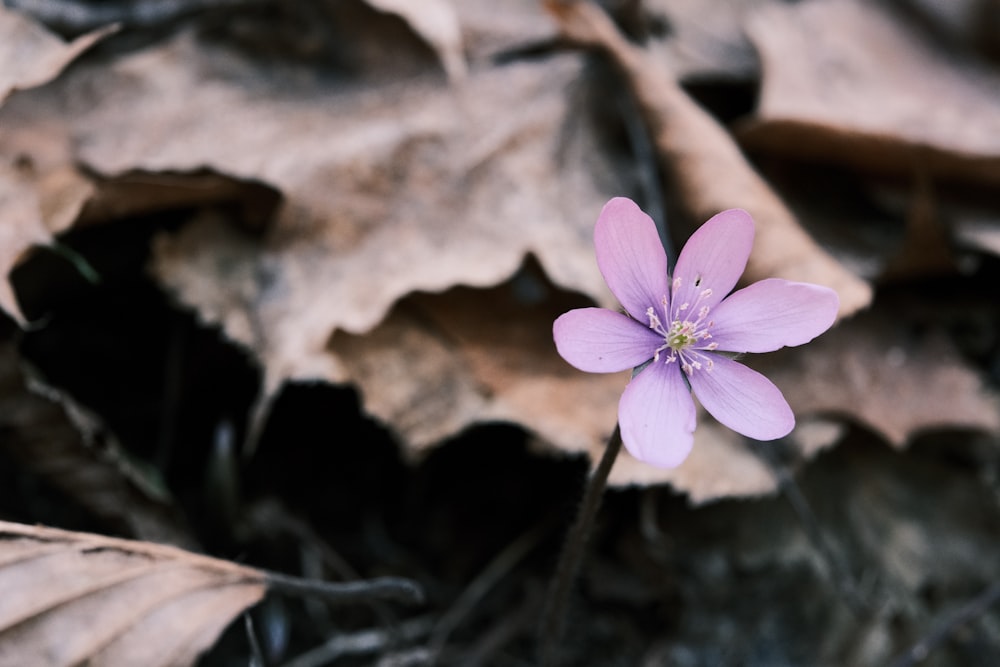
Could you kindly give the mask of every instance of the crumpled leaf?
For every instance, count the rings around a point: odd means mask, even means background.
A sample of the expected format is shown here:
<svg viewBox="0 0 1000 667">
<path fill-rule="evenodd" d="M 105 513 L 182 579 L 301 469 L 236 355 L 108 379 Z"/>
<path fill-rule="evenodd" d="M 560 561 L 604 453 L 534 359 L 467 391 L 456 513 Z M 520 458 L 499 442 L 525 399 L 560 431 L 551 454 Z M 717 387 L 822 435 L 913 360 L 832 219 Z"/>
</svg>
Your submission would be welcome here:
<svg viewBox="0 0 1000 667">
<path fill-rule="evenodd" d="M 185 38 L 167 46 L 126 58 L 110 71 L 83 74 L 60 94 L 83 140 L 82 161 L 108 175 L 131 169 L 185 171 L 207 166 L 218 172 L 279 186 L 286 198 L 275 227 L 262 245 L 249 239 L 240 240 L 214 222 L 195 223 L 158 247 L 155 271 L 160 280 L 210 321 L 224 323 L 229 336 L 259 351 L 273 388 L 286 377 L 344 379 L 337 360 L 325 353 L 326 339 L 337 329 L 361 333 L 379 322 L 396 298 L 415 290 L 440 290 L 455 284 L 490 285 L 511 276 L 528 251 L 536 254 L 553 280 L 610 304 L 610 297 L 593 261 L 590 237 L 595 212 L 620 185 L 621 178 L 598 152 L 589 129 L 577 116 L 569 89 L 580 70 L 572 58 L 475 71 L 458 91 L 435 81 L 411 81 L 373 90 L 322 89 L 312 97 L 282 96 L 276 87 L 270 97 L 254 98 L 236 70 L 205 79 L 202 73 L 226 65 Z M 525 99 L 533 102 L 522 114 L 497 116 L 495 112 Z M 75 97 L 76 86 L 89 90 L 86 102 Z M 113 99 L 114 105 L 93 104 L 92 99 Z"/>
<path fill-rule="evenodd" d="M 742 280 L 745 284 L 772 277 L 825 285 L 837 291 L 840 298 L 840 316 L 848 316 L 870 304 L 872 297 L 871 287 L 841 264 L 815 242 L 801 227 L 793 214 L 748 162 L 727 132 L 686 94 L 661 59 L 628 43 L 603 11 L 590 1 L 566 3 L 550 0 L 546 5 L 557 19 L 566 36 L 575 42 L 603 49 L 624 73 L 645 117 L 662 163 L 693 223 L 697 226 L 721 210 L 741 207 L 750 212 L 756 223 L 755 247 Z"/>
<path fill-rule="evenodd" d="M 752 44 L 747 37 L 743 28 L 746 17 L 759 8 L 774 3 L 779 0 L 732 0 L 722 3 L 707 3 L 700 0 L 647 0 L 642 4 L 646 12 L 668 25 L 666 38 L 650 42 L 646 47 L 666 60 L 677 77 L 686 81 L 710 79 L 714 81 L 725 80 L 745 81 L 759 78 L 759 63 Z"/>
<path fill-rule="evenodd" d="M 14 91 L 40 86 L 54 79 L 72 61 L 96 42 L 117 29 L 113 26 L 96 30 L 67 43 L 24 15 L 0 5 L 0 105 Z"/>
<path fill-rule="evenodd" d="M 434 48 L 451 81 L 458 82 L 465 78 L 467 70 L 463 49 L 461 29 L 455 9 L 448 0 L 365 0 L 368 4 L 381 11 L 398 15 L 402 18 L 423 38 Z"/>
<path fill-rule="evenodd" d="M 176 510 L 163 496 L 160 488 L 150 485 L 147 478 L 136 473 L 116 446 L 101 447 L 95 440 L 102 427 L 99 419 L 64 393 L 45 385 L 22 370 L 15 345 L 9 341 L 0 341 L 0 429 L 4 434 L 0 446 L 17 461 L 63 491 L 97 516 L 117 529 L 137 538 L 169 543 L 188 548 L 197 548 L 196 542 Z"/>
<path fill-rule="evenodd" d="M 898 312 L 884 306 L 878 310 L 838 326 L 803 348 L 790 348 L 753 358 L 752 365 L 772 379 L 782 390 L 796 414 L 821 414 L 841 416 L 860 423 L 878 433 L 894 446 L 902 447 L 916 434 L 926 429 L 958 428 L 1000 432 L 1000 401 L 985 386 L 982 379 L 963 360 L 948 337 L 941 329 L 932 327 L 923 335 L 910 331 Z"/>
<path fill-rule="evenodd" d="M 413 456 L 477 423 L 497 421 L 520 424 L 546 446 L 564 452 L 588 453 L 592 461 L 599 460 L 616 422 L 619 398 L 630 373 L 586 374 L 571 368 L 556 352 L 551 337 L 551 322 L 563 311 L 580 305 L 580 299 L 554 290 L 530 264 L 511 281 L 491 289 L 454 288 L 442 294 L 416 294 L 403 299 L 380 325 L 364 335 L 336 334 L 330 342 L 331 352 L 343 360 L 351 381 L 360 388 L 366 410 L 392 427 Z M 747 447 L 742 438 L 702 414 L 696 431 L 694 450 L 684 465 L 672 471 L 643 464 L 622 451 L 611 473 L 610 484 L 617 486 L 669 483 L 698 503 L 725 497 L 755 496 L 775 491 L 775 482 L 765 463 Z M 833 441 L 839 434 L 835 428 L 823 430 L 805 423 L 796 433 L 807 444 L 807 456 Z"/>
<path fill-rule="evenodd" d="M 31 246 L 50 243 L 53 235 L 70 225 L 91 193 L 89 181 L 73 166 L 57 137 L 62 135 L 58 128 L 38 126 L 16 138 L 0 130 L 0 307 L 23 324 L 25 320 L 6 277 Z M 68 64 L 97 41 L 114 31 L 113 27 L 95 31 L 80 37 L 68 44 L 18 12 L 0 6 L 0 107 L 13 91 L 37 87 L 54 80 Z M 26 145 L 32 145 L 33 160 L 20 149 Z"/>
<path fill-rule="evenodd" d="M 192 664 L 238 613 L 261 600 L 265 592 L 265 574 L 257 570 L 165 546 L 0 521 L 0 621 L 0 665 L 123 665 L 172 666 Z"/>
<path fill-rule="evenodd" d="M 537 0 L 505 0 L 502 11 L 497 11 L 497 4 L 491 0 L 461 0 L 453 3 L 461 24 L 465 48 L 470 62 L 485 61 L 507 50 L 534 46 L 554 40 L 557 36 L 556 30 Z"/>
<path fill-rule="evenodd" d="M 31 247 L 51 244 L 55 234 L 72 224 L 93 192 L 90 181 L 71 166 L 61 164 L 47 169 L 42 165 L 12 164 L 6 160 L 5 149 L 0 147 L 0 244 L 0 307 L 22 324 L 26 322 L 8 279 L 10 272 L 21 260 Z"/>
<path fill-rule="evenodd" d="M 928 175 L 996 185 L 1000 178 L 1000 74 L 963 60 L 921 39 L 916 31 L 907 31 L 904 23 L 871 3 L 823 0 L 766 8 L 750 20 L 746 29 L 760 53 L 764 76 L 756 118 L 740 130 L 742 144 L 753 149 L 835 161 L 867 170 L 879 169 L 910 174 L 916 165 Z"/>
</svg>

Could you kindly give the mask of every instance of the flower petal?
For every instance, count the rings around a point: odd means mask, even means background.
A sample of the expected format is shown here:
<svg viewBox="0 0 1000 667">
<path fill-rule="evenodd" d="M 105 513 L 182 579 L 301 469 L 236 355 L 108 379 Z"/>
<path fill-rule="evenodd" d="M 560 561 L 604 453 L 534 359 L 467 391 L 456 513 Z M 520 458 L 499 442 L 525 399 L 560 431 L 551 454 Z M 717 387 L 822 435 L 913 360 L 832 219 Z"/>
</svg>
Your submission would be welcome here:
<svg viewBox="0 0 1000 667">
<path fill-rule="evenodd" d="M 553 325 L 553 335 L 557 350 L 564 359 L 576 368 L 588 372 L 617 372 L 633 368 L 651 359 L 659 346 L 664 342 L 661 336 L 639 323 L 620 313 L 598 308 L 584 308 L 569 311 L 556 319 Z"/>
<path fill-rule="evenodd" d="M 839 307 L 839 298 L 834 290 L 821 286 L 778 279 L 767 279 L 753 284 L 732 294 L 712 310 L 710 318 L 714 321 L 709 342 L 717 343 L 720 350 L 735 352 L 770 352 L 785 346 L 797 346 L 808 342 L 828 329 L 835 321 Z"/>
<path fill-rule="evenodd" d="M 708 353 L 715 364 L 711 370 L 697 370 L 688 376 L 695 395 L 708 412 L 723 425 L 746 436 L 759 440 L 773 440 L 787 435 L 794 427 L 795 421 L 792 411 L 778 388 L 763 375 L 739 363 L 721 355 Z"/>
<path fill-rule="evenodd" d="M 647 309 L 652 306 L 662 313 L 662 302 L 669 297 L 669 290 L 666 255 L 654 223 L 634 202 L 626 198 L 614 198 L 605 205 L 595 226 L 594 238 L 597 263 L 610 289 L 628 313 L 639 322 L 647 322 Z"/>
<path fill-rule="evenodd" d="M 672 319 L 677 317 L 678 309 L 686 302 L 691 308 L 716 305 L 733 289 L 745 269 L 752 248 L 754 236 L 754 224 L 749 214 L 741 209 L 731 209 L 715 215 L 692 234 L 680 253 L 674 273 L 674 289 L 672 299 L 674 309 Z M 711 289 L 711 295 L 700 299 L 699 295 L 707 289 Z"/>
<path fill-rule="evenodd" d="M 667 468 L 677 467 L 686 459 L 692 448 L 696 417 L 694 402 L 677 363 L 665 363 L 661 361 L 652 363 L 633 378 L 625 388 L 619 404 L 619 420 L 623 442 L 626 448 L 635 458 L 655 466 Z"/>
</svg>

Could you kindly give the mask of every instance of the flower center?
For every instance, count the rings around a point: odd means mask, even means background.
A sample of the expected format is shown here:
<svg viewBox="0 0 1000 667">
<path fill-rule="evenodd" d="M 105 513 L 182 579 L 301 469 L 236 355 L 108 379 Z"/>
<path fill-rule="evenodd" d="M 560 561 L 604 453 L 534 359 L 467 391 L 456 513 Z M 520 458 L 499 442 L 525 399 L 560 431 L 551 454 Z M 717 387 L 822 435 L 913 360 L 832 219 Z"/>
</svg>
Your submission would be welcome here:
<svg viewBox="0 0 1000 667">
<path fill-rule="evenodd" d="M 708 319 L 711 307 L 698 305 L 712 294 L 712 289 L 705 289 L 700 292 L 694 304 L 683 303 L 674 308 L 673 319 L 666 329 L 653 307 L 646 309 L 650 328 L 662 336 L 665 343 L 655 351 L 653 362 L 659 361 L 661 352 L 669 351 L 665 358 L 665 363 L 679 362 L 683 371 L 689 375 L 698 370 L 711 371 L 714 365 L 710 355 L 703 354 L 703 351 L 711 351 L 717 349 L 718 343 L 706 342 L 712 337 L 710 331 L 715 322 Z M 661 304 L 665 316 L 669 319 L 670 315 L 667 311 L 667 299 L 663 297 Z M 697 311 L 696 317 L 690 318 Z"/>
<path fill-rule="evenodd" d="M 695 323 L 685 320 L 674 320 L 671 324 L 670 328 L 665 337 L 667 346 L 674 351 L 678 351 L 690 346 L 698 340 L 701 332 L 697 331 Z"/>
</svg>

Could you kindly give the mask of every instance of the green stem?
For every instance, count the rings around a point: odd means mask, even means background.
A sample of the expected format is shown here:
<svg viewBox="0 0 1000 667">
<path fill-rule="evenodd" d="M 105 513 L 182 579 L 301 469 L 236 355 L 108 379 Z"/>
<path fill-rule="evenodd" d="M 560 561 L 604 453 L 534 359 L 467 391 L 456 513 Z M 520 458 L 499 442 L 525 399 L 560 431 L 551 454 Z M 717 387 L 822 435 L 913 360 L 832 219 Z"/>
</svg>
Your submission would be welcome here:
<svg viewBox="0 0 1000 667">
<path fill-rule="evenodd" d="M 617 424 L 600 462 L 589 478 L 577 516 L 566 537 L 556 570 L 556 575 L 543 611 L 539 640 L 540 648 L 540 666 L 553 667 L 556 663 L 556 656 L 565 627 L 566 614 L 571 592 L 578 575 L 583 558 L 587 548 L 610 472 L 622 445 L 620 428 Z"/>
</svg>

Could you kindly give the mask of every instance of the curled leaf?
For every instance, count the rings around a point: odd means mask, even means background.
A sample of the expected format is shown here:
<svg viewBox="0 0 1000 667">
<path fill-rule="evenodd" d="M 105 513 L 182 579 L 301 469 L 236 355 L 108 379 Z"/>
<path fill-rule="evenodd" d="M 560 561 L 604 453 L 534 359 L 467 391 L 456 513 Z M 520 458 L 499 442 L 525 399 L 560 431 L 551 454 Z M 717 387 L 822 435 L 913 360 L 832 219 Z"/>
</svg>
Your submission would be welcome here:
<svg viewBox="0 0 1000 667">
<path fill-rule="evenodd" d="M 749 163 L 727 131 L 685 93 L 663 62 L 625 40 L 606 14 L 592 2 L 560 2 L 552 0 L 545 4 L 557 19 L 567 37 L 577 42 L 603 49 L 623 72 L 637 100 L 652 135 L 662 163 L 691 219 L 700 222 L 723 210 L 739 207 L 750 212 L 758 227 L 755 246 L 743 280 L 749 282 L 775 277 L 829 286 L 839 293 L 841 316 L 849 315 L 868 305 L 872 297 L 872 287 L 843 266 L 812 239 L 802 228 L 790 210 Z"/>
</svg>

